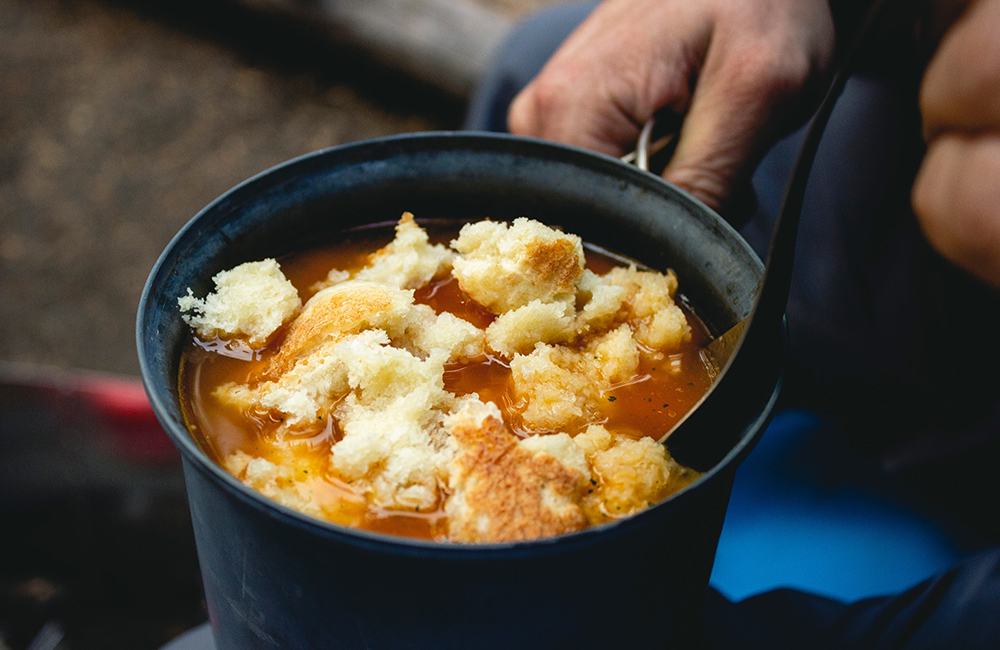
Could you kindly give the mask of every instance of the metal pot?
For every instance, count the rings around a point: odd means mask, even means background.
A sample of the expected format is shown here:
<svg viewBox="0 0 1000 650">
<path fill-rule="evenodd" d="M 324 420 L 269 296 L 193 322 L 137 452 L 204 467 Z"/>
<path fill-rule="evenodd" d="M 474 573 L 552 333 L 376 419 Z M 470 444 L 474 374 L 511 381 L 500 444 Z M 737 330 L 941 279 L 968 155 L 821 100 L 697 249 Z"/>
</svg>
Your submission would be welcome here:
<svg viewBox="0 0 1000 650">
<path fill-rule="evenodd" d="M 143 380 L 158 417 L 181 452 L 210 619 L 219 650 L 322 648 L 534 648 L 689 647 L 697 642 L 699 616 L 736 469 L 766 424 L 780 385 L 783 352 L 779 344 L 757 379 L 765 397 L 732 405 L 743 423 L 741 431 L 726 433 L 738 441 L 695 484 L 636 516 L 562 537 L 524 543 L 461 545 L 405 539 L 326 524 L 273 503 L 250 490 L 211 461 L 188 434 L 177 397 L 180 350 L 190 334 L 178 315 L 177 300 L 190 286 L 199 296 L 211 290 L 211 276 L 242 262 L 281 255 L 360 224 L 395 221 L 405 209 L 421 217 L 506 220 L 525 215 L 563 227 L 586 240 L 659 269 L 675 268 L 683 291 L 712 332 L 722 332 L 748 314 L 763 270 L 760 260 L 728 224 L 698 201 L 657 177 L 612 158 L 546 142 L 500 135 L 443 133 L 400 136 L 337 147 L 293 160 L 246 181 L 210 204 L 173 239 L 153 269 L 141 299 L 136 333 Z"/>
</svg>

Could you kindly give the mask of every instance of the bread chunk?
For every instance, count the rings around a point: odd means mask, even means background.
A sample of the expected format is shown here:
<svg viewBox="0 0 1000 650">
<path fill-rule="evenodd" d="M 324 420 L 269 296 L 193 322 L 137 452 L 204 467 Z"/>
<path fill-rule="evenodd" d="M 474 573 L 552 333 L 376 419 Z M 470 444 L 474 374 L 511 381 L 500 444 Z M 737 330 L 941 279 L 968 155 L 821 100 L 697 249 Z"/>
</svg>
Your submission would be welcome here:
<svg viewBox="0 0 1000 650">
<path fill-rule="evenodd" d="M 504 223 L 484 221 L 464 226 L 456 240 L 450 245 L 461 254 L 453 261 L 453 272 L 463 290 L 476 301 L 497 314 L 521 307 L 532 301 L 552 302 L 571 300 L 575 294 L 575 282 L 584 270 L 584 257 L 581 239 L 574 235 L 566 235 L 527 218 L 516 218 L 510 228 Z"/>
<path fill-rule="evenodd" d="M 452 402 L 453 396 L 443 389 L 443 354 L 434 354 L 423 361 L 401 349 L 375 343 L 371 336 L 357 335 L 335 346 L 334 353 L 348 370 L 349 391 L 334 412 L 344 437 L 331 448 L 331 467 L 349 482 L 357 482 L 358 487 L 371 494 L 375 501 L 384 507 L 431 508 L 438 504 L 438 481 L 443 478 L 450 449 L 432 434 L 443 410 Z"/>
<path fill-rule="evenodd" d="M 637 341 L 648 348 L 660 350 L 672 350 L 691 338 L 691 329 L 682 311 L 674 300 L 678 285 L 676 276 L 671 269 L 663 274 L 645 271 L 639 271 L 634 267 L 628 268 L 620 267 L 611 270 L 605 277 L 610 283 L 622 287 L 626 292 L 625 303 L 628 307 L 632 319 L 638 322 L 635 335 Z"/>
<path fill-rule="evenodd" d="M 526 404 L 522 416 L 526 425 L 534 429 L 554 431 L 578 426 L 581 422 L 599 420 L 607 402 L 602 395 L 616 383 L 631 377 L 639 363 L 639 351 L 628 327 L 623 325 L 612 331 L 593 339 L 580 350 L 538 343 L 529 355 L 516 355 L 510 363 L 514 397 Z"/>
<path fill-rule="evenodd" d="M 186 295 L 177 299 L 184 320 L 203 339 L 244 337 L 252 347 L 262 347 L 275 331 L 297 314 L 302 305 L 296 289 L 285 277 L 275 259 L 267 259 L 257 262 L 248 262 L 214 276 L 215 291 L 202 299 L 195 298 L 190 287 Z"/>
<path fill-rule="evenodd" d="M 288 334 L 279 351 L 272 361 L 272 373 L 278 375 L 290 369 L 298 359 L 305 358 L 320 345 L 369 328 L 389 329 L 395 326 L 405 319 L 413 302 L 413 292 L 374 282 L 353 280 L 334 285 L 321 291 L 312 297 L 292 324 Z"/>
<path fill-rule="evenodd" d="M 348 526 L 357 524 L 364 516 L 366 508 L 363 498 L 331 490 L 328 483 L 322 478 L 324 471 L 318 464 L 306 461 L 286 451 L 272 454 L 272 459 L 252 456 L 242 451 L 234 452 L 224 459 L 223 466 L 245 485 L 263 494 L 281 505 L 314 517 L 330 520 Z"/>
<path fill-rule="evenodd" d="M 613 284 L 606 279 L 598 276 L 586 269 L 577 282 L 577 303 L 583 305 L 577 315 L 577 322 L 575 328 L 578 333 L 585 333 L 604 330 L 612 326 L 615 321 L 620 320 L 620 316 L 627 293 L 624 287 Z"/>
<path fill-rule="evenodd" d="M 526 406 L 521 415 L 527 428 L 543 431 L 554 431 L 572 426 L 587 419 L 595 418 L 597 414 L 593 408 L 600 396 L 600 390 L 586 371 L 587 367 L 582 355 L 568 348 L 538 344 L 532 354 L 515 356 L 510 363 L 514 396 Z"/>
<path fill-rule="evenodd" d="M 574 441 L 585 453 L 592 470 L 595 488 L 586 498 L 583 506 L 591 523 L 628 516 L 649 507 L 661 498 L 663 494 L 679 490 L 697 478 L 698 473 L 681 466 L 671 457 L 664 446 L 647 437 L 635 439 L 620 435 L 611 435 L 602 425 L 591 425 L 586 432 L 575 436 Z"/>
<path fill-rule="evenodd" d="M 475 415 L 475 409 L 463 409 L 449 418 L 447 426 L 459 449 L 452 463 L 449 484 L 451 494 L 445 506 L 448 517 L 448 532 L 450 540 L 464 542 L 497 542 L 529 540 L 581 530 L 588 522 L 580 505 L 589 483 L 588 477 L 576 467 L 568 466 L 548 452 L 559 445 L 533 447 L 518 443 L 518 438 L 507 430 L 494 406 L 493 413 Z"/>
<path fill-rule="evenodd" d="M 418 355 L 425 356 L 435 352 L 445 352 L 449 361 L 466 361 L 482 354 L 484 348 L 485 332 L 470 323 L 447 312 L 435 313 L 433 309 L 425 305 L 412 305 L 401 328 L 394 328 L 391 332 L 392 338 Z"/>
<path fill-rule="evenodd" d="M 443 245 L 431 245 L 426 231 L 417 224 L 412 213 L 405 212 L 396 226 L 396 236 L 392 242 L 371 256 L 369 265 L 355 276 L 355 279 L 371 281 L 407 289 L 415 289 L 421 287 L 437 275 L 449 269 L 454 256 L 453 252 Z"/>
<path fill-rule="evenodd" d="M 266 459 L 252 457 L 241 451 L 237 451 L 226 459 L 226 469 L 249 487 L 258 491 L 275 501 L 292 509 L 314 516 L 323 516 L 322 510 L 314 500 L 310 499 L 308 493 L 301 490 L 294 469 L 286 464 L 278 465 Z"/>
<path fill-rule="evenodd" d="M 501 314 L 487 329 L 485 335 L 487 344 L 490 349 L 507 358 L 511 358 L 516 354 L 529 354 L 537 343 L 555 343 L 566 342 L 573 339 L 575 334 L 574 320 L 575 314 L 571 304 L 564 302 L 552 302 L 544 303 L 539 300 L 533 300 L 527 304 Z"/>
</svg>

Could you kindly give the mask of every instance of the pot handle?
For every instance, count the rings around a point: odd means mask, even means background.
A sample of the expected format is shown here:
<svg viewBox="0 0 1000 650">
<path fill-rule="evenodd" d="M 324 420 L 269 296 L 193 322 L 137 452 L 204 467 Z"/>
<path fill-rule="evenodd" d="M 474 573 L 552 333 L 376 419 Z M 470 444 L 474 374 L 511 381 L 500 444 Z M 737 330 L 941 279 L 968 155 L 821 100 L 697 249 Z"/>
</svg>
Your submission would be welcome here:
<svg viewBox="0 0 1000 650">
<path fill-rule="evenodd" d="M 640 133 L 635 150 L 620 158 L 623 162 L 636 165 L 640 169 L 654 173 L 661 173 L 671 158 L 677 141 L 682 120 L 680 116 L 668 109 L 661 109 L 646 122 Z"/>
</svg>

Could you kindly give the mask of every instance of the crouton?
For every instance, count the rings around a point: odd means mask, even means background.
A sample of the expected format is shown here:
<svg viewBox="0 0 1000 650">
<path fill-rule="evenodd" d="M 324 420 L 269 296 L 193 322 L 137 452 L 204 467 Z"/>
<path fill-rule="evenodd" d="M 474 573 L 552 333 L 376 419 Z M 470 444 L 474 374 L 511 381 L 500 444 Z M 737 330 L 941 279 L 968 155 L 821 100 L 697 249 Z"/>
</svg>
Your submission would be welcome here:
<svg viewBox="0 0 1000 650">
<path fill-rule="evenodd" d="M 605 278 L 612 284 L 622 287 L 626 292 L 625 302 L 631 312 L 632 319 L 638 322 L 636 329 L 636 340 L 648 348 L 659 350 L 675 350 L 683 342 L 690 341 L 692 334 L 691 329 L 683 312 L 674 301 L 678 285 L 676 275 L 670 270 L 663 274 L 649 271 L 639 271 L 633 267 L 629 268 L 617 267 L 606 274 Z"/>
<path fill-rule="evenodd" d="M 526 406 L 521 414 L 527 428 L 539 431 L 553 431 L 572 427 L 585 420 L 594 418 L 598 412 L 592 407 L 600 397 L 600 389 L 586 371 L 587 367 L 580 354 L 567 348 L 539 343 L 530 355 L 516 355 L 510 363 L 514 397 Z"/>
<path fill-rule="evenodd" d="M 576 467 L 566 465 L 550 452 L 558 449 L 561 445 L 518 444 L 518 438 L 505 428 L 498 412 L 477 418 L 469 408 L 449 417 L 448 425 L 459 449 L 452 463 L 449 481 L 450 496 L 445 506 L 449 539 L 462 542 L 496 542 L 529 540 L 581 530 L 588 523 L 580 505 L 590 478 Z"/>
<path fill-rule="evenodd" d="M 405 212 L 396 227 L 396 236 L 392 242 L 371 256 L 370 264 L 356 274 L 355 279 L 377 282 L 405 289 L 415 289 L 421 287 L 438 274 L 448 269 L 454 256 L 453 252 L 443 245 L 430 245 L 427 233 L 414 220 L 412 213 Z"/>
<path fill-rule="evenodd" d="M 275 259 L 267 259 L 257 262 L 248 262 L 214 276 L 215 291 L 202 299 L 195 298 L 190 287 L 186 296 L 178 297 L 178 304 L 184 321 L 197 332 L 202 339 L 209 340 L 216 337 L 231 338 L 238 337 L 245 338 L 252 347 L 263 347 L 274 332 L 296 315 L 302 305 L 296 289 L 285 277 Z"/>
<path fill-rule="evenodd" d="M 394 326 L 405 318 L 413 300 L 413 292 L 377 283 L 353 280 L 334 285 L 317 293 L 306 304 L 298 318 L 292 324 L 286 338 L 272 362 L 271 373 L 278 375 L 290 369 L 298 359 L 307 357 L 317 346 L 367 328 L 378 328 L 383 329 Z"/>
<path fill-rule="evenodd" d="M 574 441 L 585 454 L 592 470 L 595 486 L 584 502 L 584 508 L 591 523 L 627 516 L 647 508 L 662 498 L 664 494 L 679 490 L 697 478 L 699 474 L 676 463 L 663 445 L 647 437 L 635 439 L 620 435 L 613 436 L 601 425 L 592 425 L 586 432 L 578 435 Z"/>
<path fill-rule="evenodd" d="M 539 300 L 534 300 L 524 305 L 501 314 L 487 329 L 485 333 L 487 347 L 506 358 L 510 358 L 517 354 L 529 354 L 537 343 L 559 343 L 571 340 L 574 335 L 574 311 L 571 304 L 564 302 L 552 302 L 544 303 Z"/>
<path fill-rule="evenodd" d="M 453 273 L 463 290 L 480 304 L 497 314 L 521 307 L 534 300 L 545 302 L 571 300 L 575 293 L 575 282 L 584 270 L 584 256 L 581 239 L 574 235 L 566 235 L 527 218 L 517 218 L 510 227 L 503 223 L 484 221 L 464 226 L 459 235 L 450 245 L 461 254 L 453 261 Z"/>
<path fill-rule="evenodd" d="M 422 356 L 426 356 L 436 351 L 446 353 L 447 361 L 466 361 L 482 354 L 484 349 L 485 332 L 470 323 L 447 312 L 439 314 L 426 305 L 413 305 L 400 327 L 390 329 L 390 334 L 399 344 Z"/>
<path fill-rule="evenodd" d="M 250 455 L 242 451 L 235 451 L 224 459 L 222 466 L 245 485 L 284 506 L 311 516 L 350 526 L 357 525 L 365 516 L 367 508 L 363 498 L 349 494 L 332 486 L 322 478 L 323 472 L 317 463 L 302 459 L 284 451 L 276 450 L 270 459 Z"/>
<path fill-rule="evenodd" d="M 443 389 L 443 353 L 433 354 L 423 361 L 404 350 L 375 343 L 370 336 L 357 335 L 335 345 L 332 352 L 348 370 L 347 377 L 350 391 L 334 412 L 344 437 L 331 448 L 331 466 L 347 481 L 365 480 L 363 488 L 371 491 L 376 502 L 385 507 L 432 508 L 438 500 L 438 484 L 448 452 L 430 433 L 441 411 L 451 403 L 453 396 Z"/>
<path fill-rule="evenodd" d="M 510 363 L 514 397 L 525 405 L 522 416 L 526 425 L 534 429 L 551 431 L 576 427 L 583 421 L 600 419 L 600 413 L 608 406 L 603 394 L 614 384 L 630 378 L 638 366 L 639 352 L 628 327 L 624 325 L 608 333 L 593 339 L 580 350 L 538 343 L 529 355 L 516 355 Z"/>
<path fill-rule="evenodd" d="M 582 304 L 582 308 L 577 315 L 577 323 L 575 329 L 581 333 L 606 329 L 616 320 L 623 307 L 623 303 L 627 295 L 626 289 L 598 276 L 586 269 L 577 282 L 577 302 Z"/>
</svg>

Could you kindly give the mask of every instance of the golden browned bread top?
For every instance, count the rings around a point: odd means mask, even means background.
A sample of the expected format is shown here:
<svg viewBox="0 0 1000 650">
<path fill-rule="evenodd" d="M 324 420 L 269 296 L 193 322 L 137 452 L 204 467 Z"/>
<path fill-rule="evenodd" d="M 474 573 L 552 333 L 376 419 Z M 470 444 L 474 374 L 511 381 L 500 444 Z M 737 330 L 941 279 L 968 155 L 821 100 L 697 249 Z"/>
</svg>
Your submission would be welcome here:
<svg viewBox="0 0 1000 650">
<path fill-rule="evenodd" d="M 318 346 L 338 340 L 344 336 L 366 328 L 384 326 L 402 318 L 412 302 L 412 292 L 396 289 L 388 285 L 362 281 L 348 281 L 323 289 L 308 301 L 301 313 L 292 323 L 287 336 L 273 360 L 270 369 L 272 375 L 279 376 L 288 371 L 297 361 L 310 355 Z"/>
<path fill-rule="evenodd" d="M 455 490 L 449 502 L 449 536 L 452 541 L 473 542 L 499 542 L 529 540 L 577 531 L 587 526 L 587 520 L 580 507 L 588 482 L 583 474 L 544 452 L 534 453 L 518 444 L 518 438 L 504 427 L 503 423 L 494 418 L 486 418 L 480 424 L 462 423 L 450 430 L 461 448 L 454 462 L 452 481 Z"/>
<path fill-rule="evenodd" d="M 462 289 L 477 302 L 497 315 L 523 306 L 534 300 L 545 302 L 566 301 L 572 302 L 576 289 L 576 281 L 584 271 L 584 255 L 580 237 L 565 234 L 525 218 L 517 218 L 512 224 L 484 221 L 466 225 L 451 245 L 460 254 L 453 262 L 453 273 Z"/>
</svg>

